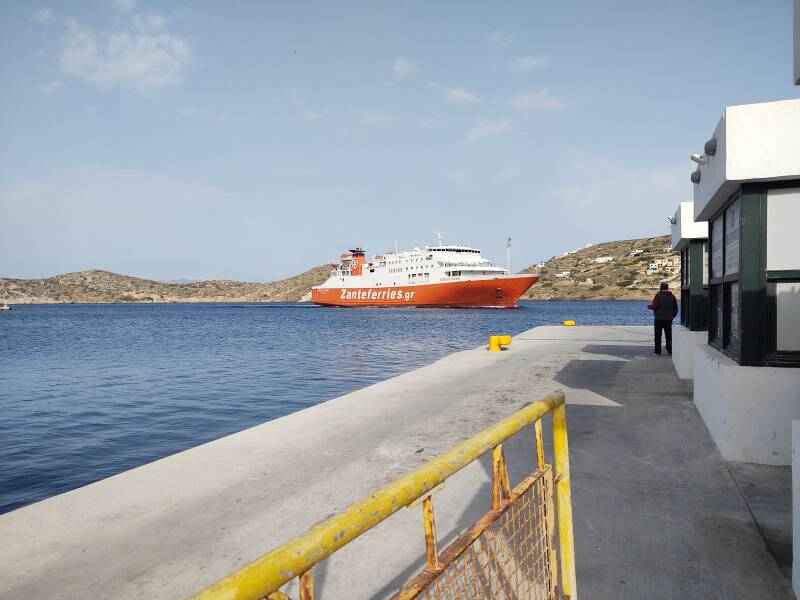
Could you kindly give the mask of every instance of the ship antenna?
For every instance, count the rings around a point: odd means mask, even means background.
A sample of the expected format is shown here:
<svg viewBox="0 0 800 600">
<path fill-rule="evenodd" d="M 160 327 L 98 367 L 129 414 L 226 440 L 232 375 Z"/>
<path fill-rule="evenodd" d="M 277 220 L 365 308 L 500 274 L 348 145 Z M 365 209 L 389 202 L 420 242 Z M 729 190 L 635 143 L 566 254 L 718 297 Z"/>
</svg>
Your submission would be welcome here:
<svg viewBox="0 0 800 600">
<path fill-rule="evenodd" d="M 397 254 L 399 253 L 398 248 L 398 240 L 395 240 L 395 254 Z"/>
<path fill-rule="evenodd" d="M 438 246 L 441 247 L 443 238 L 444 238 L 445 232 L 437 230 L 432 231 L 436 235 L 438 242 Z"/>
<path fill-rule="evenodd" d="M 511 275 L 511 239 L 509 235 L 507 238 L 507 261 L 508 275 Z"/>
</svg>

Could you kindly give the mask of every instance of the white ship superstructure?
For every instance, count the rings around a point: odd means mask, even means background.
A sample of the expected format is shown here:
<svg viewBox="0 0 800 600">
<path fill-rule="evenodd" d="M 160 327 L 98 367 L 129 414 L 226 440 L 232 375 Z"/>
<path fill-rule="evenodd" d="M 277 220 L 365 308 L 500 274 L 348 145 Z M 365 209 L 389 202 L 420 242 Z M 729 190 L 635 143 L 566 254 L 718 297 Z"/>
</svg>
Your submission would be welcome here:
<svg viewBox="0 0 800 600">
<path fill-rule="evenodd" d="M 409 251 L 395 251 L 380 255 L 373 256 L 371 260 L 360 263 L 358 257 L 363 252 L 359 247 L 342 256 L 338 268 L 332 271 L 331 278 L 321 287 L 338 287 L 354 285 L 366 287 L 401 286 L 504 277 L 508 275 L 508 269 L 497 266 L 482 256 L 479 249 L 458 245 L 443 245 L 436 247 L 415 248 Z M 358 275 L 358 282 L 349 279 Z"/>
<path fill-rule="evenodd" d="M 339 263 L 325 283 L 312 289 L 312 301 L 322 304 L 351 305 L 405 304 L 439 306 L 515 306 L 518 297 L 539 278 L 531 275 L 512 276 L 506 268 L 496 265 L 482 256 L 479 249 L 464 245 L 443 244 L 439 233 L 439 245 L 404 251 L 394 250 L 366 261 L 364 249 L 356 248 L 341 255 Z M 339 295 L 334 290 L 343 290 Z"/>
</svg>

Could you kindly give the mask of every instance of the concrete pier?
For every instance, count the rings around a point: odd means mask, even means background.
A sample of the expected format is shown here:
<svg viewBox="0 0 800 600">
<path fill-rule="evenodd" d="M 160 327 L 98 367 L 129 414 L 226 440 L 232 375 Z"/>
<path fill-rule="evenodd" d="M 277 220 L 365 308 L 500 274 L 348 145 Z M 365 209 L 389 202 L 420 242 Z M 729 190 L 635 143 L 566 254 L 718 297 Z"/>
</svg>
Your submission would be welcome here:
<svg viewBox="0 0 800 600">
<path fill-rule="evenodd" d="M 770 554 L 728 464 L 723 461 L 668 357 L 651 355 L 651 327 L 540 327 L 515 337 L 508 351 L 491 353 L 482 348 L 457 353 L 421 369 L 85 487 L 0 516 L 0 598 L 179 598 L 194 592 L 298 534 L 545 393 L 560 388 L 567 393 L 579 593 L 586 598 L 724 598 L 729 599 L 792 598 L 788 582 Z M 386 597 L 423 566 L 424 546 L 420 507 L 401 511 L 315 568 L 320 598 Z M 490 455 L 455 476 L 434 499 L 441 547 L 490 506 Z M 505 445 L 512 484 L 530 469 L 534 457 L 532 434 L 524 431 Z"/>
</svg>

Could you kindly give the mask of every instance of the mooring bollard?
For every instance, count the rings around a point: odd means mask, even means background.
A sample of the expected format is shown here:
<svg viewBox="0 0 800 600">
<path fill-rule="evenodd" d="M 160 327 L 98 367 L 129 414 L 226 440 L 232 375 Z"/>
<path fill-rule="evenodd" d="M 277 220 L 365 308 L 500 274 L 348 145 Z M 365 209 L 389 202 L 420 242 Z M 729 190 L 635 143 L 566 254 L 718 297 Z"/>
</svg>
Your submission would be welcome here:
<svg viewBox="0 0 800 600">
<path fill-rule="evenodd" d="M 494 335 L 489 337 L 489 345 L 488 350 L 490 351 L 497 352 L 502 350 L 502 346 L 510 345 L 512 340 L 510 335 Z"/>
<path fill-rule="evenodd" d="M 563 323 L 564 326 L 575 326 L 576 323 L 575 320 L 564 320 Z"/>
</svg>

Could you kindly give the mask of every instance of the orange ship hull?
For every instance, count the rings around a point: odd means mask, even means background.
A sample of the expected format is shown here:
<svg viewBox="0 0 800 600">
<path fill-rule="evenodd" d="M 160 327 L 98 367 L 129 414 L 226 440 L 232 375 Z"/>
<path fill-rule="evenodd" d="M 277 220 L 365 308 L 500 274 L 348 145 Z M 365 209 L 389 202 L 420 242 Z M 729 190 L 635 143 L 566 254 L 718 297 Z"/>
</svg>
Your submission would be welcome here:
<svg viewBox="0 0 800 600">
<path fill-rule="evenodd" d="M 311 301 L 319 305 L 338 306 L 411 306 L 434 307 L 493 307 L 512 308 L 517 306 L 518 299 L 538 280 L 538 276 L 519 276 L 496 279 L 456 281 L 442 283 L 363 288 L 312 288 Z"/>
</svg>

